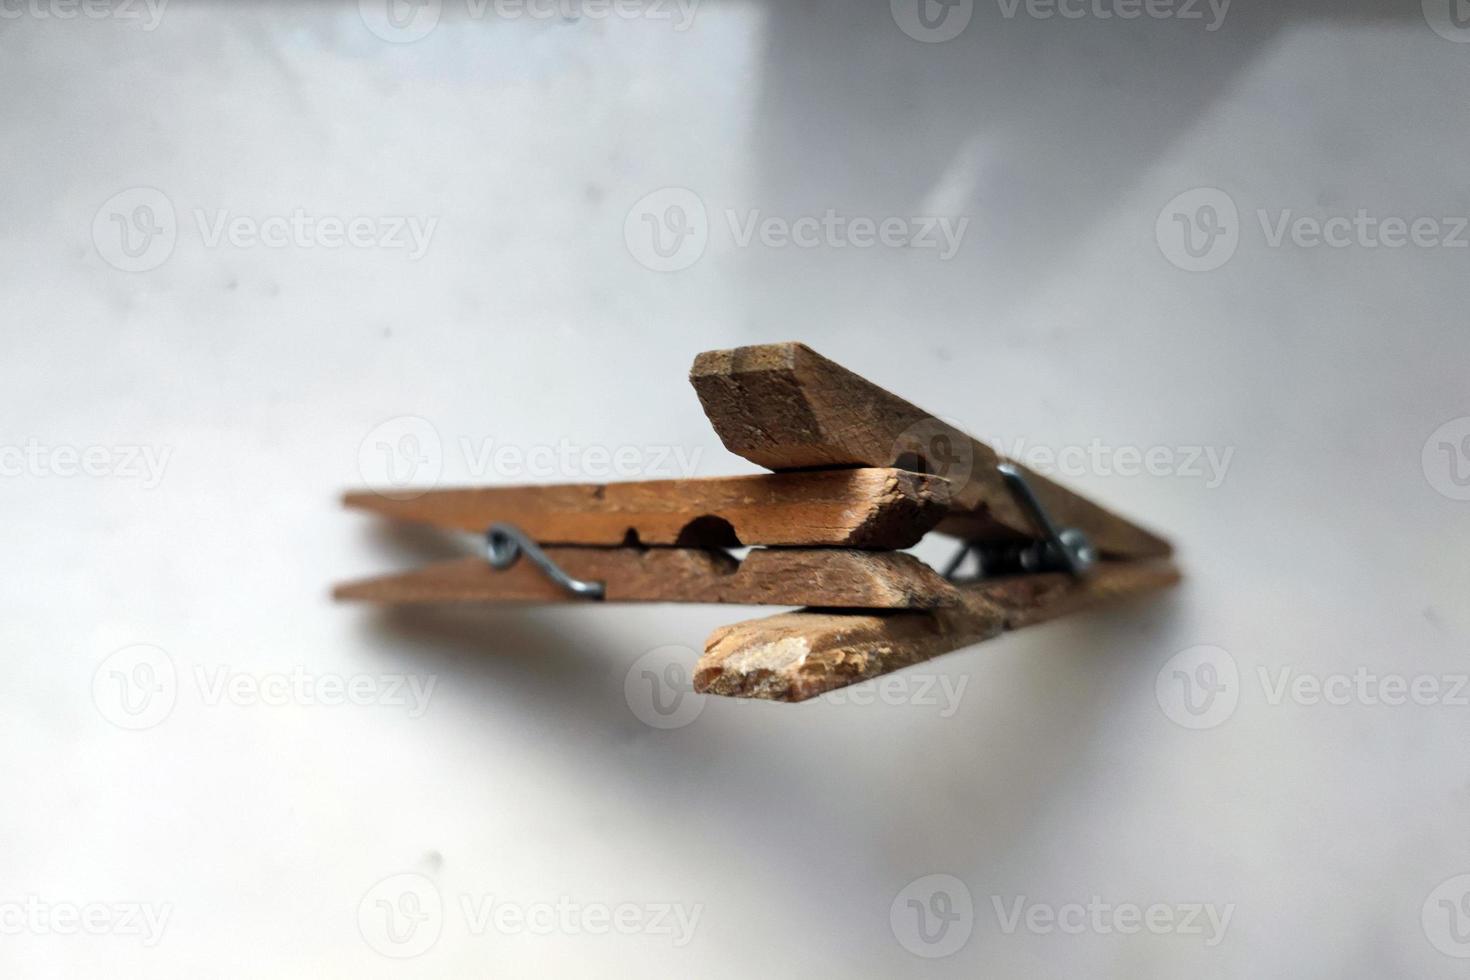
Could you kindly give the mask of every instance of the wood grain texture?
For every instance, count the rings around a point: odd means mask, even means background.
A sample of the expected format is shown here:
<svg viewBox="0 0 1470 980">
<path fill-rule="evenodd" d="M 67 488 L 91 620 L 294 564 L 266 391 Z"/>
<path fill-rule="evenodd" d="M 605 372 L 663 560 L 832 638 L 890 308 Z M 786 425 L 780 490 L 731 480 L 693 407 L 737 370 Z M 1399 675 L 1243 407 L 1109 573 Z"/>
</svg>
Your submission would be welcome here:
<svg viewBox="0 0 1470 980">
<path fill-rule="evenodd" d="M 805 610 L 725 626 L 713 632 L 695 669 L 694 689 L 702 693 L 798 702 L 844 686 L 872 678 L 996 636 L 1003 631 L 1038 623 L 1093 604 L 1141 594 L 1176 584 L 1180 575 L 1170 562 L 1103 562 L 1088 579 L 1076 580 L 1062 574 L 1025 575 L 958 586 L 960 603 L 941 609 L 884 613 L 851 613 Z"/>
<path fill-rule="evenodd" d="M 689 376 L 708 418 L 729 450 L 773 471 L 832 466 L 905 467 L 944 477 L 951 483 L 951 512 L 937 528 L 943 532 L 974 540 L 1037 536 L 1035 530 L 995 470 L 1003 458 L 987 445 L 798 343 L 779 343 L 700 353 Z M 1057 523 L 1087 531 L 1103 557 L 1124 558 L 1165 557 L 1172 551 L 1167 541 L 1022 466 L 1034 491 Z"/>
<path fill-rule="evenodd" d="M 959 591 L 921 561 L 906 553 L 846 550 L 756 549 L 741 562 L 724 552 L 681 548 L 608 548 L 549 546 L 542 550 L 574 578 L 605 582 L 607 601 L 655 601 L 820 606 L 846 608 L 927 608 L 958 602 Z M 467 557 L 408 572 L 339 586 L 334 592 L 335 598 L 393 604 L 460 602 L 590 602 L 567 594 L 524 557 L 506 570 L 495 570 L 481 557 Z"/>
<path fill-rule="evenodd" d="M 451 529 L 482 532 L 494 521 L 514 523 L 537 542 L 553 544 L 611 545 L 627 543 L 632 535 L 640 544 L 709 548 L 746 545 L 819 546 L 874 549 L 911 547 L 946 514 L 950 490 L 943 480 L 895 469 L 865 468 L 819 472 L 766 474 L 727 478 L 432 490 L 406 499 L 365 491 L 347 493 L 346 506 Z"/>
</svg>

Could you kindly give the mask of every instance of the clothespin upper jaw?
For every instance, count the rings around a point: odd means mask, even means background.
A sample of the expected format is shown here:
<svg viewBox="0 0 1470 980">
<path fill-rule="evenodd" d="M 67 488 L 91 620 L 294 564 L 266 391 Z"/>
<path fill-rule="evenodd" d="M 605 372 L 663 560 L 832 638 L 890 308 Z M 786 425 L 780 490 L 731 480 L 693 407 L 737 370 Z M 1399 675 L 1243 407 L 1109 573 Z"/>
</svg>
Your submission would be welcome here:
<svg viewBox="0 0 1470 980">
<path fill-rule="evenodd" d="M 1166 540 L 1004 457 L 982 442 L 799 343 L 789 342 L 706 352 L 696 356 L 689 378 L 712 425 L 729 451 L 774 471 L 849 466 L 907 466 L 944 479 L 949 484 L 950 508 L 937 530 L 970 541 L 1018 541 L 1048 537 L 1037 528 L 1036 513 L 1016 490 L 1017 478 L 1029 489 L 1029 496 L 1061 526 L 1082 532 L 1100 557 L 1122 560 L 1165 557 L 1173 551 Z"/>
</svg>

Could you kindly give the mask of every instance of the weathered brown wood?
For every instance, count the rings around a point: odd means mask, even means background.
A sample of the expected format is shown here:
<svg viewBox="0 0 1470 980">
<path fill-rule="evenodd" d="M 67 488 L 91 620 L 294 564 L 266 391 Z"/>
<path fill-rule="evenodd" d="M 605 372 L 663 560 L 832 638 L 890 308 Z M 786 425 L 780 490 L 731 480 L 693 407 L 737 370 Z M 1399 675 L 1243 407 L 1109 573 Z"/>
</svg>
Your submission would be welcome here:
<svg viewBox="0 0 1470 980">
<path fill-rule="evenodd" d="M 764 474 L 728 478 L 432 490 L 406 500 L 363 491 L 346 494 L 344 504 L 391 517 L 481 533 L 493 522 L 512 522 L 537 542 L 558 544 L 617 545 L 635 538 L 637 543 L 705 548 L 746 545 L 821 546 L 879 549 L 911 547 L 947 513 L 948 487 L 944 480 L 893 469 L 866 468 L 802 473 Z"/>
<path fill-rule="evenodd" d="M 720 627 L 710 637 L 695 670 L 694 689 L 703 693 L 784 701 L 800 701 L 916 663 L 999 634 L 1003 628 L 1002 612 L 963 589 L 963 603 L 940 614 L 910 614 L 844 613 L 804 610 Z"/>
<path fill-rule="evenodd" d="M 549 546 L 542 550 L 573 578 L 605 582 L 606 601 L 652 601 L 824 606 L 846 608 L 925 608 L 954 603 L 960 598 L 956 588 L 915 557 L 906 553 L 845 550 L 755 549 L 741 562 L 724 552 L 682 548 L 608 548 Z M 473 557 L 431 565 L 414 571 L 338 586 L 335 598 L 393 604 L 453 602 L 587 602 L 568 594 L 525 558 L 506 570 L 494 570 L 483 558 Z"/>
<path fill-rule="evenodd" d="M 844 686 L 872 678 L 990 638 L 1002 632 L 1054 618 L 1090 604 L 1132 596 L 1176 584 L 1179 572 L 1168 562 L 1102 562 L 1086 580 L 1075 580 L 1061 573 L 1019 576 L 959 586 L 961 602 L 943 609 L 886 613 L 850 613 L 804 610 L 725 626 L 713 632 L 695 669 L 694 688 L 703 693 L 798 702 Z"/>
<path fill-rule="evenodd" d="M 952 512 L 937 529 L 966 538 L 1035 537 L 1036 531 L 995 470 L 1002 457 L 987 445 L 798 343 L 780 343 L 706 352 L 697 356 L 689 377 L 709 419 L 728 450 L 775 471 L 832 466 L 903 466 L 946 477 L 951 484 Z M 1118 558 L 1164 557 L 1172 551 L 1165 540 L 1023 467 L 1026 477 L 1055 522 L 1085 531 L 1103 556 Z"/>
</svg>

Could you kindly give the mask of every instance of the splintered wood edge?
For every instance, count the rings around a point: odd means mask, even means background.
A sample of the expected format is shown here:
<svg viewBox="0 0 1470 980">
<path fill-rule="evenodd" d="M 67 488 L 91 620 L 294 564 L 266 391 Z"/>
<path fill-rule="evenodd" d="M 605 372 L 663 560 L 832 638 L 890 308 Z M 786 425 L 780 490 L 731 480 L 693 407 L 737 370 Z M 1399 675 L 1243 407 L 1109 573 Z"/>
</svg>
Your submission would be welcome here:
<svg viewBox="0 0 1470 980">
<path fill-rule="evenodd" d="M 795 702 L 887 673 L 991 638 L 1004 631 L 1033 625 L 1097 603 L 1118 600 L 1171 586 L 1179 581 L 1179 571 L 1168 561 L 1103 563 L 1086 579 L 1079 581 L 1062 574 L 1025 575 L 959 586 L 960 603 L 937 610 L 868 613 L 803 610 L 721 627 L 710 636 L 694 671 L 694 689 L 700 693 Z"/>
<path fill-rule="evenodd" d="M 539 543 L 614 546 L 632 540 L 639 544 L 707 548 L 746 545 L 901 548 L 913 545 L 947 513 L 950 487 L 943 479 L 891 468 L 860 468 L 843 470 L 700 479 L 442 489 L 385 493 L 358 490 L 344 495 L 344 505 L 396 519 L 414 521 L 448 529 L 482 533 L 493 522 L 511 522 Z"/>
<path fill-rule="evenodd" d="M 757 605 L 808 605 L 848 608 L 930 608 L 959 602 L 958 589 L 914 556 L 899 552 L 874 552 L 838 549 L 755 549 L 742 562 L 723 552 L 673 548 L 634 549 L 548 546 L 546 555 L 575 579 L 604 582 L 607 601 L 739 603 Z M 589 602 L 566 592 L 532 563 L 523 559 L 504 571 L 493 569 L 483 558 L 473 557 L 433 564 L 418 570 L 337 586 L 334 598 L 392 604 L 467 602 Z"/>
<path fill-rule="evenodd" d="M 1032 523 L 995 468 L 1004 459 L 989 446 L 799 343 L 789 342 L 704 352 L 696 357 L 689 376 L 708 419 L 729 451 L 775 471 L 816 467 L 905 465 L 945 477 L 951 484 L 952 510 L 938 530 L 970 539 L 1036 536 Z M 1167 557 L 1173 549 L 1165 539 L 1022 466 L 1035 493 L 1058 524 L 1086 531 L 1102 556 L 1118 558 Z"/>
</svg>

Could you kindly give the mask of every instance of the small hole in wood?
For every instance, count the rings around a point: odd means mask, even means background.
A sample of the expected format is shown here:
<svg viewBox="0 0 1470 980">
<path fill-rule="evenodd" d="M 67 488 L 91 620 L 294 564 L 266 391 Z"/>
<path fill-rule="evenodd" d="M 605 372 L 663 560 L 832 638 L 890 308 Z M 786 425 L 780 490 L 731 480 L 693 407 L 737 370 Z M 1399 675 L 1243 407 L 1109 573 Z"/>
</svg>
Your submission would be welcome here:
<svg viewBox="0 0 1470 980">
<path fill-rule="evenodd" d="M 703 515 L 688 522 L 681 530 L 675 541 L 676 545 L 682 547 L 694 547 L 711 549 L 740 547 L 741 543 L 731 524 L 724 519 L 714 515 Z"/>
</svg>

